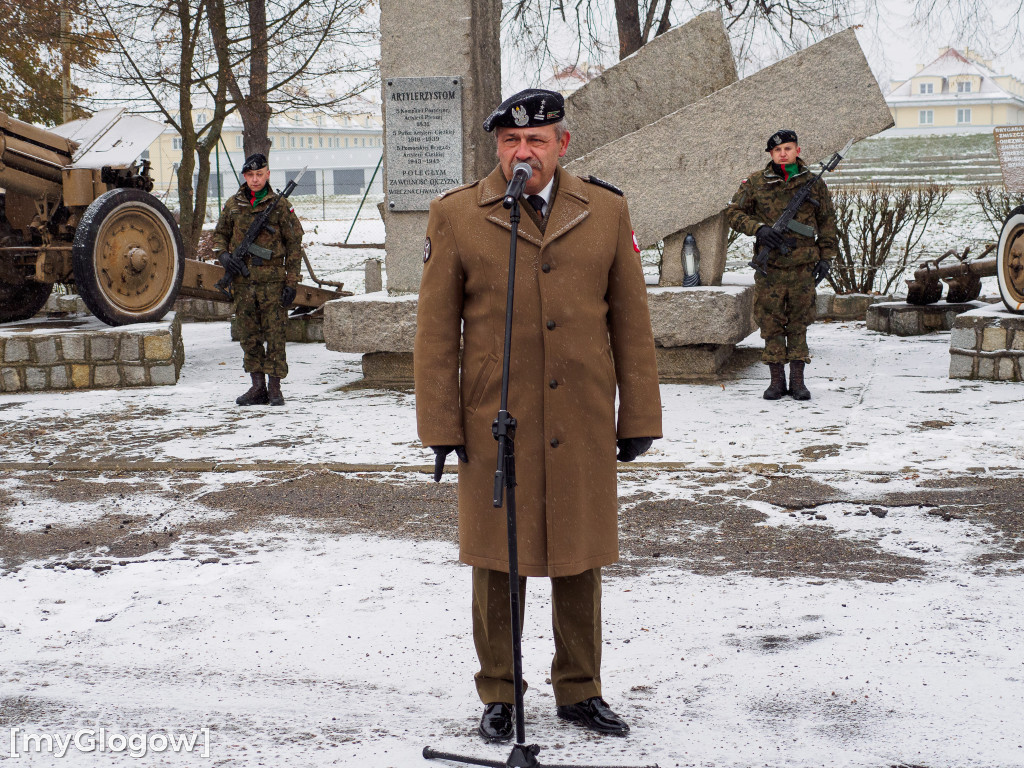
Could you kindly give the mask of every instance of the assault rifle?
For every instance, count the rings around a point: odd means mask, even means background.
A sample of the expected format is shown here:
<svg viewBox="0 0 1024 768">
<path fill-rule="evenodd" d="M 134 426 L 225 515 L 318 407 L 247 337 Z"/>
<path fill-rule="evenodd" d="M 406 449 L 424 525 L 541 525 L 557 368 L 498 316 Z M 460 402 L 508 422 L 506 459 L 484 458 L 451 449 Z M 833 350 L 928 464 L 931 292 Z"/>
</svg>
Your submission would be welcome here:
<svg viewBox="0 0 1024 768">
<path fill-rule="evenodd" d="M 826 171 L 833 171 L 849 151 L 853 143 L 852 138 L 843 148 L 821 164 L 821 171 L 813 178 L 800 187 L 776 222 L 770 227 L 782 237 L 790 230 L 805 236 L 814 236 L 814 230 L 808 226 L 794 220 L 795 215 L 803 204 L 810 196 L 814 183 L 822 177 Z M 762 245 L 757 251 L 752 261 L 747 264 L 763 275 L 767 276 L 766 268 L 771 250 L 770 246 Z M 789 252 L 788 246 L 783 252 L 785 254 Z"/>
<path fill-rule="evenodd" d="M 240 270 L 236 272 L 226 268 L 224 276 L 215 284 L 215 288 L 225 295 L 228 299 L 232 298 L 230 287 L 235 277 L 240 274 L 244 277 L 250 277 L 250 271 L 244 260 L 246 255 L 250 257 L 254 266 L 260 266 L 271 258 L 273 251 L 254 243 L 261 233 L 265 230 L 273 234 L 277 230 L 266 222 L 281 200 L 289 197 L 303 177 L 308 167 L 307 165 L 298 173 L 296 177 L 287 183 L 283 191 L 275 198 L 273 202 L 254 219 L 241 242 L 234 250 L 232 255 L 240 266 Z"/>
</svg>

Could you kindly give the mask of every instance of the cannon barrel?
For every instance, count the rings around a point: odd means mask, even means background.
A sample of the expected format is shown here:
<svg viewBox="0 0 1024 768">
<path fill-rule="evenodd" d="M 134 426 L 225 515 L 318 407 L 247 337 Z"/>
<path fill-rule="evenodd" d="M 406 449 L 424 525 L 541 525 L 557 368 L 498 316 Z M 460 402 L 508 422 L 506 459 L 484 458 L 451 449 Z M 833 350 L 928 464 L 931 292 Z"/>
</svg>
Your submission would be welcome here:
<svg viewBox="0 0 1024 768">
<path fill-rule="evenodd" d="M 44 197 L 58 198 L 62 191 L 62 169 L 70 164 L 77 144 L 63 137 L 0 113 L 0 188 L 35 198 Z"/>
<path fill-rule="evenodd" d="M 937 302 L 942 296 L 941 280 L 948 284 L 947 302 L 952 303 L 968 302 L 978 298 L 981 288 L 981 278 L 997 275 L 997 257 L 983 258 L 995 248 L 994 244 L 988 246 L 978 259 L 968 260 L 969 246 L 962 255 L 953 250 L 947 252 L 937 259 L 927 261 L 919 268 L 915 270 L 913 279 L 906 281 L 908 288 L 907 302 L 916 305 L 925 305 Z M 955 256 L 958 260 L 942 266 L 941 261 L 950 256 Z"/>
</svg>

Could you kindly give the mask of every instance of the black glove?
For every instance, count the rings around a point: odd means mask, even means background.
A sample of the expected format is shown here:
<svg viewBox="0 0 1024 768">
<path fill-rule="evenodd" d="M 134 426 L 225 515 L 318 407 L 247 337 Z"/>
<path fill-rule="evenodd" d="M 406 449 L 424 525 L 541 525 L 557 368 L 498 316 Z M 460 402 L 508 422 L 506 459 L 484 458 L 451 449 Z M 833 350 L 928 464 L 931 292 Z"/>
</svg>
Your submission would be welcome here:
<svg viewBox="0 0 1024 768">
<path fill-rule="evenodd" d="M 760 245 L 767 246 L 784 254 L 789 253 L 790 249 L 789 245 L 783 236 L 767 225 L 762 225 L 757 231 L 755 235 Z"/>
<path fill-rule="evenodd" d="M 434 473 L 433 478 L 435 482 L 439 482 L 441 478 L 446 458 L 453 450 L 456 453 L 458 460 L 463 463 L 469 462 L 464 445 L 451 446 L 450 444 L 443 446 L 430 446 L 435 455 Z"/>
<path fill-rule="evenodd" d="M 649 437 L 622 438 L 616 441 L 618 450 L 617 459 L 623 462 L 630 462 L 647 451 L 652 445 L 654 438 Z"/>
<path fill-rule="evenodd" d="M 817 262 L 814 267 L 813 274 L 815 285 L 817 285 L 821 282 L 828 276 L 831 266 L 830 261 L 823 259 Z"/>
<path fill-rule="evenodd" d="M 282 306 L 287 307 L 291 305 L 296 296 L 296 288 L 291 285 L 284 285 L 280 299 Z"/>
<path fill-rule="evenodd" d="M 237 275 L 242 273 L 244 266 L 244 262 L 241 258 L 236 256 L 231 251 L 225 251 L 218 256 L 218 261 L 224 268 L 226 272 Z"/>
</svg>

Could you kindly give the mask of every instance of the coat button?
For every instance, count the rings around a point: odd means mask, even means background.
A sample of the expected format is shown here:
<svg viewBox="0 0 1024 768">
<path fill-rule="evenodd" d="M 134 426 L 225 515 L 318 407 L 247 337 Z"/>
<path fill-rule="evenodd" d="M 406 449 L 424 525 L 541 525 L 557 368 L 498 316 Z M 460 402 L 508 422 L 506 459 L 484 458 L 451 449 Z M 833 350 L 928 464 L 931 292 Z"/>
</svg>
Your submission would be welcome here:
<svg viewBox="0 0 1024 768">
<path fill-rule="evenodd" d="M 549 273 L 551 268 L 550 264 L 546 263 L 544 264 L 543 264 L 541 268 L 544 273 Z"/>
<path fill-rule="evenodd" d="M 557 380 L 553 379 L 549 381 L 549 387 L 553 389 L 557 388 L 558 384 Z"/>
<path fill-rule="evenodd" d="M 553 330 L 556 326 L 556 325 L 555 321 L 551 320 L 549 320 L 546 325 L 546 326 L 548 330 Z"/>
<path fill-rule="evenodd" d="M 552 447 L 556 447 L 560 444 L 557 438 L 553 438 L 552 440 L 551 438 L 550 444 Z"/>
</svg>

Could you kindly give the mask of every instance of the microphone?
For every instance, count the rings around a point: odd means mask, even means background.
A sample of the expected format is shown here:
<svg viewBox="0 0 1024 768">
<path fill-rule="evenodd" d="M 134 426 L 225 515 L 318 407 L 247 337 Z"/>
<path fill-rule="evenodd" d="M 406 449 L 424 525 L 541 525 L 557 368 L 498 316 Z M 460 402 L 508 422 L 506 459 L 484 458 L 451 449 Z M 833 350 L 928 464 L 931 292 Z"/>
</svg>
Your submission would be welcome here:
<svg viewBox="0 0 1024 768">
<path fill-rule="evenodd" d="M 513 204 L 522 194 L 527 181 L 529 181 L 533 174 L 533 168 L 526 162 L 519 162 L 513 168 L 513 174 L 512 178 L 509 182 L 503 202 L 503 206 L 507 209 L 512 208 Z"/>
</svg>

